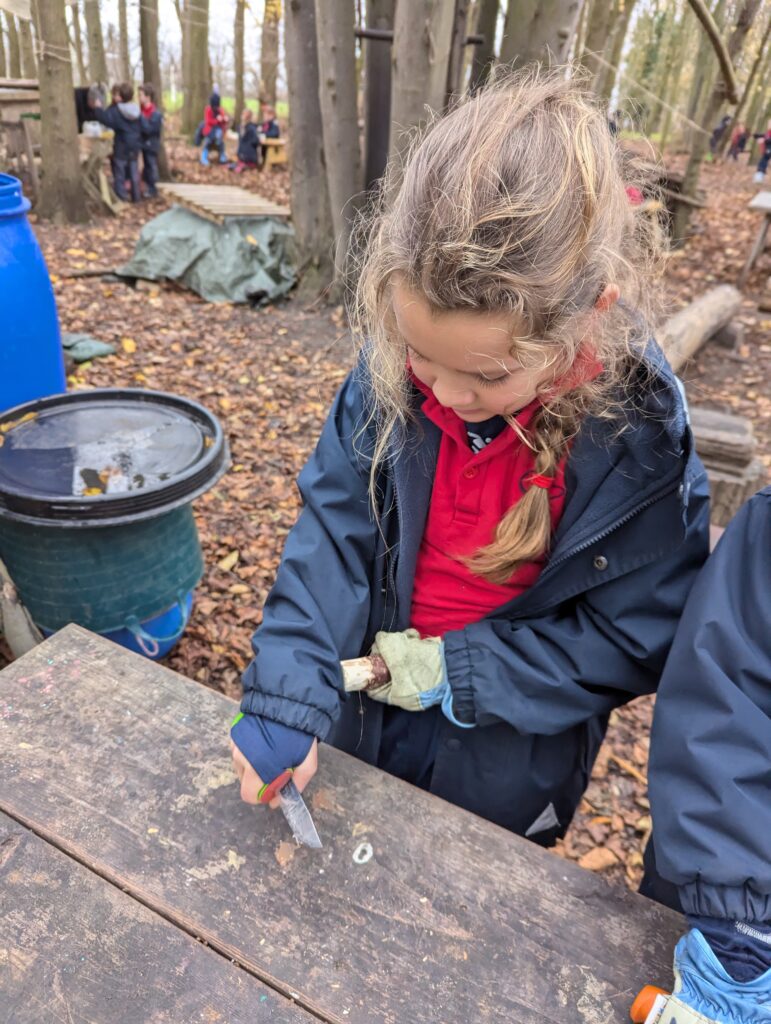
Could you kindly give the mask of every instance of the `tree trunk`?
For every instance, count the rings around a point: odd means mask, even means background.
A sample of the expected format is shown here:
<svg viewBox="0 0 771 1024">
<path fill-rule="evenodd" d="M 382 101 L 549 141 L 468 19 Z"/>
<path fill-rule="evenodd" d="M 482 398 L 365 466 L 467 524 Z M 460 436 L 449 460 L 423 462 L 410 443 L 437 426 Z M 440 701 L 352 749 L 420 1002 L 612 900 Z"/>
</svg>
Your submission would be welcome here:
<svg viewBox="0 0 771 1024">
<path fill-rule="evenodd" d="M 607 60 L 612 67 L 599 66 L 598 72 L 594 84 L 594 91 L 605 103 L 609 103 L 616 83 L 617 73 L 630 20 L 636 0 L 623 0 L 623 8 L 617 13 L 612 32 Z"/>
<path fill-rule="evenodd" d="M 21 53 L 22 73 L 23 77 L 29 79 L 36 79 L 38 74 L 34 43 L 31 23 L 24 19 L 19 19 L 19 36 Z"/>
<path fill-rule="evenodd" d="M 260 101 L 275 106 L 276 100 L 276 88 L 278 65 L 278 53 L 279 25 L 281 14 L 281 5 L 280 0 L 265 0 L 265 9 L 263 22 L 261 46 L 260 85 Z"/>
<path fill-rule="evenodd" d="M 741 51 L 750 28 L 759 8 L 761 0 L 742 0 L 738 8 L 735 25 L 727 46 L 728 54 L 733 64 Z M 700 167 L 708 146 L 708 136 L 699 132 L 693 143 L 692 150 L 683 180 L 682 191 L 693 196 L 697 188 Z M 724 81 L 720 75 L 713 89 L 703 117 L 700 123 L 707 130 L 714 123 L 725 100 Z M 679 204 L 673 223 L 673 236 L 675 240 L 685 239 L 691 212 L 691 208 L 684 204 Z"/>
<path fill-rule="evenodd" d="M 330 239 L 332 232 L 329 198 L 325 171 L 319 91 L 319 71 L 314 0 L 287 0 L 285 10 L 285 51 L 289 99 L 290 134 L 292 141 L 290 168 L 291 209 L 297 247 L 298 293 L 301 298 L 315 297 L 329 286 L 333 277 L 333 263 Z"/>
<path fill-rule="evenodd" d="M 78 73 L 77 80 L 77 85 L 84 85 L 87 81 L 88 77 L 85 64 L 79 8 L 78 0 L 73 0 L 68 6 L 71 13 L 72 22 L 71 29 L 72 42 L 76 56 Z"/>
<path fill-rule="evenodd" d="M 0 77 L 4 78 L 8 76 L 4 38 L 2 29 L 2 25 L 0 22 Z"/>
<path fill-rule="evenodd" d="M 236 0 L 235 7 L 233 46 L 234 50 L 235 101 L 234 118 L 236 126 L 240 125 L 245 102 L 244 89 L 244 42 L 245 20 L 245 0 Z"/>
<path fill-rule="evenodd" d="M 503 63 L 521 67 L 531 62 L 560 63 L 566 59 L 575 33 L 581 9 L 581 0 L 509 0 L 499 60 Z"/>
<path fill-rule="evenodd" d="M 657 75 L 656 84 L 652 91 L 656 94 L 658 98 L 648 118 L 648 131 L 650 135 L 657 131 L 662 121 L 664 110 L 663 106 L 670 89 L 670 85 L 673 75 L 677 73 L 682 42 L 682 17 L 678 21 L 676 9 L 673 14 L 673 23 L 666 28 L 667 43 Z"/>
<path fill-rule="evenodd" d="M 461 79 L 467 31 L 469 0 L 454 0 L 455 8 L 454 22 L 452 30 L 447 79 L 445 106 L 449 107 L 462 91 Z"/>
<path fill-rule="evenodd" d="M 355 10 L 353 0 L 316 0 L 316 26 L 319 73 L 319 99 L 332 221 L 336 240 L 336 274 L 338 281 L 342 281 L 352 222 L 361 198 L 362 185 L 357 110 L 357 93 L 355 59 Z"/>
<path fill-rule="evenodd" d="M 759 45 L 757 54 L 753 63 L 738 104 L 733 114 L 732 119 L 726 131 L 724 141 L 720 148 L 724 158 L 731 144 L 731 137 L 736 126 L 741 120 L 748 98 L 752 91 L 757 74 L 762 61 L 766 54 L 771 30 L 771 16 L 770 16 Z"/>
<path fill-rule="evenodd" d="M 676 110 L 681 96 L 681 84 L 689 53 L 689 38 L 686 33 L 686 23 L 684 14 L 678 30 L 680 49 L 674 53 L 675 72 L 672 78 L 665 99 L 667 104 L 663 108 L 663 118 L 659 138 L 659 149 L 663 157 L 668 140 L 673 118 L 673 109 Z"/>
<path fill-rule="evenodd" d="M 22 78 L 21 56 L 20 43 L 15 17 L 6 11 L 5 16 L 6 25 L 8 36 L 8 67 L 10 78 Z"/>
<path fill-rule="evenodd" d="M 476 33 L 484 36 L 484 43 L 474 47 L 469 84 L 469 92 L 473 94 L 484 86 L 495 58 L 495 39 L 497 22 L 499 10 L 499 0 L 478 0 L 479 6 L 476 27 Z"/>
<path fill-rule="evenodd" d="M 392 57 L 392 87 L 390 153 L 391 157 L 405 153 L 409 145 L 411 129 L 425 122 L 427 105 L 432 111 L 440 111 L 444 104 L 452 29 L 454 18 L 454 5 L 440 0 L 414 0 L 410 3 L 397 3 L 396 8 Z"/>
<path fill-rule="evenodd" d="M 129 48 L 129 40 L 127 10 L 127 5 L 126 0 L 119 0 L 118 5 L 119 29 L 119 57 L 120 77 L 123 82 L 130 82 L 132 77 L 131 70 Z M 141 4 L 145 0 L 140 0 L 140 11 L 141 9 Z"/>
<path fill-rule="evenodd" d="M 604 65 L 594 58 L 596 53 L 605 58 L 605 51 L 608 46 L 612 20 L 612 13 L 615 0 L 592 0 L 583 52 L 580 57 L 580 61 L 594 81 Z"/>
<path fill-rule="evenodd" d="M 156 93 L 156 105 L 163 110 L 163 84 L 159 60 L 158 37 L 159 18 L 158 0 L 141 0 L 139 7 L 139 25 L 143 80 L 154 86 Z M 162 134 L 158 157 L 159 180 L 167 181 L 171 178 L 168 158 Z"/>
<path fill-rule="evenodd" d="M 107 83 L 108 76 L 99 8 L 99 0 L 84 0 L 84 8 L 88 45 L 88 68 L 91 81 L 97 83 Z"/>
<path fill-rule="evenodd" d="M 203 115 L 210 89 L 210 79 L 208 45 L 209 0 L 186 0 L 185 7 L 186 64 L 183 70 L 183 86 L 184 100 L 182 116 L 182 129 L 185 134 L 193 135 Z"/>
<path fill-rule="evenodd" d="M 365 150 L 365 187 L 368 191 L 384 173 L 388 158 L 391 94 L 391 46 L 387 41 L 368 39 L 364 42 L 364 68 Z M 368 0 L 366 15 L 368 28 L 393 30 L 394 0 Z"/>
<path fill-rule="evenodd" d="M 37 34 L 44 55 L 40 60 L 39 77 L 41 120 L 41 149 L 44 172 L 41 181 L 40 200 L 37 207 L 39 216 L 65 223 L 81 223 L 88 219 L 85 193 L 82 185 L 76 112 L 73 100 L 73 83 L 64 0 L 40 0 L 35 6 L 35 16 L 37 20 Z"/>
</svg>

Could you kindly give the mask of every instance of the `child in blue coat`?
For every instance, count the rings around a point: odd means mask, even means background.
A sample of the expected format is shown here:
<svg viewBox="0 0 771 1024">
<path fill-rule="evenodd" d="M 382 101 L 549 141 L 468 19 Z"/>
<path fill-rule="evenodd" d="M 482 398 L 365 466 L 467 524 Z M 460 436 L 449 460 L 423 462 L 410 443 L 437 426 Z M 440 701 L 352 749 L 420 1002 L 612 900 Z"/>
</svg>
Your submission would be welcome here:
<svg viewBox="0 0 771 1024">
<path fill-rule="evenodd" d="M 658 693 L 650 750 L 650 792 L 654 831 L 655 862 L 647 850 L 648 874 L 642 890 L 686 913 L 693 930 L 679 945 L 676 964 L 684 980 L 677 1001 L 719 1021 L 771 1021 L 771 610 L 771 487 L 751 498 L 732 521 L 699 576 L 686 605 Z M 656 869 L 672 885 L 668 895 L 657 876 Z"/>
<path fill-rule="evenodd" d="M 243 715 L 232 729 L 233 757 L 245 801 L 273 800 L 278 777 L 290 767 L 301 789 L 316 769 L 317 740 L 321 739 L 545 846 L 564 834 L 586 785 L 612 709 L 656 688 L 685 600 L 708 549 L 707 478 L 695 453 L 679 385 L 650 335 L 659 231 L 626 191 L 642 184 L 609 133 L 603 112 L 561 73 L 515 77 L 471 97 L 430 127 L 384 193 L 383 207 L 369 232 L 352 319 L 361 345 L 358 363 L 339 392 L 315 452 L 298 480 L 305 507 L 289 537 L 244 677 Z M 340 662 L 373 650 L 383 656 L 393 681 L 372 697 L 345 694 Z"/>
<path fill-rule="evenodd" d="M 157 197 L 158 167 L 158 155 L 160 150 L 163 121 L 163 116 L 155 103 L 155 87 L 149 83 L 145 83 L 139 91 L 139 96 L 141 115 L 141 138 L 143 162 L 142 177 L 146 187 L 145 198 L 152 198 Z"/>
</svg>

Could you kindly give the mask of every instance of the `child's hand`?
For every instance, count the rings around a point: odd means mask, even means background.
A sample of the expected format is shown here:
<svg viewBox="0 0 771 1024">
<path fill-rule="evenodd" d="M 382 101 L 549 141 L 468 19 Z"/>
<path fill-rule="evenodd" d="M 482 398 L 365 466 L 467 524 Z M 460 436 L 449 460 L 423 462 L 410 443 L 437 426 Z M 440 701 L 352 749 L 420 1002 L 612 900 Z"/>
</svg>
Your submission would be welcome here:
<svg viewBox="0 0 771 1024">
<path fill-rule="evenodd" d="M 369 655 L 380 655 L 390 672 L 390 680 L 379 687 L 367 687 L 367 695 L 373 699 L 401 707 L 411 711 L 420 711 L 440 703 L 449 695 L 449 687 L 445 675 L 441 638 L 434 637 L 421 639 L 417 630 L 410 629 L 400 632 L 378 632 Z"/>
<path fill-rule="evenodd" d="M 289 768 L 293 769 L 293 779 L 298 789 L 302 792 L 317 770 L 317 739 L 302 731 L 252 714 L 239 714 L 231 727 L 231 753 L 235 772 L 241 784 L 241 798 L 248 803 L 269 802 L 271 807 L 277 807 L 280 801 L 269 792 L 270 785 Z"/>
</svg>

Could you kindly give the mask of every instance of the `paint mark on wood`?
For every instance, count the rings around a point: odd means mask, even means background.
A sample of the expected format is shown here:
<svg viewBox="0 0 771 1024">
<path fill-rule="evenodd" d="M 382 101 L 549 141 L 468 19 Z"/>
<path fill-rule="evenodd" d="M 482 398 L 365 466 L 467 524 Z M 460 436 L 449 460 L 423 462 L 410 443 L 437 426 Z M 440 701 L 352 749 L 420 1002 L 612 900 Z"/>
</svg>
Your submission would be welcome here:
<svg viewBox="0 0 771 1024">
<path fill-rule="evenodd" d="M 235 850 L 229 849 L 225 860 L 219 861 L 212 861 L 199 868 L 192 868 L 186 869 L 186 873 L 199 880 L 207 880 L 218 876 L 232 869 L 236 871 L 246 862 L 246 858 L 238 854 Z"/>
<path fill-rule="evenodd" d="M 285 869 L 294 857 L 296 848 L 294 844 L 287 841 L 281 841 L 275 851 L 275 857 L 280 867 Z"/>
<path fill-rule="evenodd" d="M 327 811 L 340 814 L 344 813 L 342 809 L 335 799 L 331 791 L 325 788 L 320 788 L 315 791 L 312 796 L 311 801 L 313 809 L 320 812 Z"/>
<path fill-rule="evenodd" d="M 356 848 L 353 853 L 353 862 L 359 865 L 362 865 L 370 861 L 374 853 L 372 845 L 368 842 L 361 842 Z"/>
</svg>

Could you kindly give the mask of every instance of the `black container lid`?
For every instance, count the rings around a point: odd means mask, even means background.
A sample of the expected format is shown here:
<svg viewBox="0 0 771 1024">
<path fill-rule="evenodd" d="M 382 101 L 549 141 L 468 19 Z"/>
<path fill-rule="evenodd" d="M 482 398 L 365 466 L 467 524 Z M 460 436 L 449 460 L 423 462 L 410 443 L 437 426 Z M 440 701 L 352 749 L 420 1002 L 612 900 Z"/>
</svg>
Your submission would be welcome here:
<svg viewBox="0 0 771 1024">
<path fill-rule="evenodd" d="M 49 397 L 21 405 L 0 415 L 0 518 L 72 528 L 117 525 L 155 517 L 190 502 L 210 488 L 224 473 L 229 463 L 228 446 L 217 418 L 196 402 L 167 393 L 135 389 L 94 389 Z"/>
</svg>

